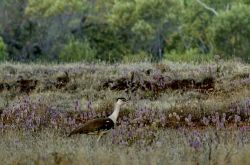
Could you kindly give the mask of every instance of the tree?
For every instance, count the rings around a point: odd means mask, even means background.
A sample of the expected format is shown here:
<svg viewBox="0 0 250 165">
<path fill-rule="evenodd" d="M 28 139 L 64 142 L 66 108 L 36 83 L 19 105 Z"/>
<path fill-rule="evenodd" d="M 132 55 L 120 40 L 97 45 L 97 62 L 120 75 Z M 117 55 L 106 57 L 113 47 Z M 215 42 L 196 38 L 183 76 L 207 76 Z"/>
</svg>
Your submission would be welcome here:
<svg viewBox="0 0 250 165">
<path fill-rule="evenodd" d="M 26 7 L 27 1 L 25 0 L 14 0 L 6 1 L 8 0 L 5 0 L 1 1 L 1 8 L 0 13 L 1 17 L 0 26 L 2 27 L 1 31 L 1 35 L 3 39 L 7 46 L 7 50 L 9 55 L 9 59 L 12 60 L 26 61 L 28 60 L 37 58 L 42 53 L 41 51 L 39 39 L 39 35 L 41 35 L 43 31 L 40 29 L 36 21 L 31 20 L 30 18 L 25 16 L 24 12 Z"/>
<path fill-rule="evenodd" d="M 177 30 L 173 32 L 168 40 L 168 44 L 166 49 L 169 51 L 173 50 L 182 53 L 184 53 L 190 49 L 196 49 L 202 54 L 208 54 L 213 52 L 213 47 L 214 47 L 211 35 L 211 31 L 210 26 L 214 20 L 219 16 L 221 12 L 230 10 L 235 3 L 234 0 L 221 1 L 219 0 L 183 0 L 178 2 L 177 7 L 173 14 L 175 15 L 175 21 L 179 24 Z"/>
<path fill-rule="evenodd" d="M 95 61 L 95 58 L 96 54 L 95 50 L 91 49 L 89 44 L 88 41 L 86 41 L 83 43 L 82 43 L 78 41 L 70 40 L 70 41 L 64 48 L 61 52 L 59 57 L 60 59 L 60 61 L 67 62 L 75 62 L 84 61 L 91 62 Z"/>
<path fill-rule="evenodd" d="M 27 15 L 34 15 L 38 16 L 49 17 L 53 16 L 58 15 L 65 12 L 70 13 L 77 11 L 82 11 L 85 9 L 87 1 L 85 0 L 70 0 L 72 1 L 64 0 L 39 0 L 41 1 L 33 0 L 28 0 L 28 5 L 25 11 Z"/>
<path fill-rule="evenodd" d="M 174 4 L 174 2 L 170 0 L 166 1 L 167 0 L 132 0 L 128 1 L 122 0 L 115 0 L 111 12 L 108 16 L 108 20 L 111 25 L 114 29 L 117 36 L 121 39 L 123 44 L 134 53 L 137 53 L 141 51 L 145 51 L 152 54 L 156 58 L 161 58 L 164 48 L 164 40 L 166 33 L 169 29 L 171 25 L 171 8 Z"/>
<path fill-rule="evenodd" d="M 249 46 L 250 42 L 250 21 L 248 17 L 249 17 L 250 13 L 250 7 L 249 5 L 241 4 L 236 4 L 229 10 L 221 12 L 220 13 L 213 21 L 213 23 L 210 27 L 212 32 L 212 36 L 214 48 L 214 52 L 224 56 L 227 57 L 233 56 L 236 57 L 240 57 L 246 61 L 250 61 L 249 54 L 250 54 L 250 50 Z"/>
<path fill-rule="evenodd" d="M 218 0 L 115 0 L 96 1 L 84 0 L 42 0 L 38 1 L 34 0 L 2 0 L 0 3 L 0 36 L 2 36 L 8 55 L 8 59 L 20 61 L 34 61 L 38 60 L 53 61 L 65 60 L 63 61 L 93 60 L 113 62 L 124 60 L 147 58 L 157 60 L 161 59 L 164 54 L 173 56 L 179 56 L 187 53 L 190 57 L 195 51 L 195 57 L 216 53 L 224 54 L 226 56 L 237 56 L 246 57 L 248 53 L 248 12 L 249 0 L 228 0 L 224 1 Z"/>
</svg>

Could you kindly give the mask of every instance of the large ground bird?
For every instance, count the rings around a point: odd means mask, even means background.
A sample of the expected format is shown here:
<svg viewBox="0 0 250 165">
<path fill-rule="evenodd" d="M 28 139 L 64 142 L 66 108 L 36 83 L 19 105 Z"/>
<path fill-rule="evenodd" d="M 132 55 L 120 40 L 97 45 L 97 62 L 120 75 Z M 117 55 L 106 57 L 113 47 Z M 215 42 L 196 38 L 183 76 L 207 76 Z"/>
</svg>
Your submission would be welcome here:
<svg viewBox="0 0 250 165">
<path fill-rule="evenodd" d="M 119 112 L 121 107 L 126 101 L 126 99 L 124 98 L 117 98 L 117 102 L 115 104 L 113 113 L 109 116 L 105 118 L 99 118 L 87 121 L 85 124 L 73 130 L 68 136 L 71 136 L 75 134 L 95 134 L 99 135 L 99 136 L 97 140 L 98 142 L 104 133 L 105 134 L 106 132 L 114 127 L 117 121 L 118 115 L 119 117 Z"/>
</svg>

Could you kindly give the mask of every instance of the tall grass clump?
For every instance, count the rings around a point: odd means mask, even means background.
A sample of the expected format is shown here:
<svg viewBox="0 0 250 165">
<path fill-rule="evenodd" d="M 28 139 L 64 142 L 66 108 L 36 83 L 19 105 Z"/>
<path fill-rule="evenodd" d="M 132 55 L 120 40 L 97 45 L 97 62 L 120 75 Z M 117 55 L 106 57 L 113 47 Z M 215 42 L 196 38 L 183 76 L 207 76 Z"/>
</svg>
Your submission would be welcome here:
<svg viewBox="0 0 250 165">
<path fill-rule="evenodd" d="M 199 63 L 204 62 L 208 62 L 212 60 L 213 58 L 211 54 L 202 54 L 197 50 L 199 49 L 189 49 L 184 52 L 180 52 L 172 51 L 170 53 L 166 53 L 164 56 L 164 59 L 175 62 L 188 62 L 188 63 L 192 62 Z"/>
</svg>

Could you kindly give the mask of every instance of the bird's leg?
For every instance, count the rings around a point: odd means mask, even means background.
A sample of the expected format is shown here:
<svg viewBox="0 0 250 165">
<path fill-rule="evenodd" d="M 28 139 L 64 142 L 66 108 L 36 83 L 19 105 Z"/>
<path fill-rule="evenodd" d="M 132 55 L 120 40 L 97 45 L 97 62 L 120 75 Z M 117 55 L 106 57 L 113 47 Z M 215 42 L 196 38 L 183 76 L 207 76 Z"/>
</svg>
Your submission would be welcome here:
<svg viewBox="0 0 250 165">
<path fill-rule="evenodd" d="M 97 142 L 99 142 L 99 141 L 104 134 L 106 132 L 100 132 L 98 137 Z"/>
<path fill-rule="evenodd" d="M 104 131 L 100 132 L 98 137 L 97 142 L 99 142 L 99 141 L 103 135 L 109 132 L 108 130 L 106 131 Z"/>
</svg>

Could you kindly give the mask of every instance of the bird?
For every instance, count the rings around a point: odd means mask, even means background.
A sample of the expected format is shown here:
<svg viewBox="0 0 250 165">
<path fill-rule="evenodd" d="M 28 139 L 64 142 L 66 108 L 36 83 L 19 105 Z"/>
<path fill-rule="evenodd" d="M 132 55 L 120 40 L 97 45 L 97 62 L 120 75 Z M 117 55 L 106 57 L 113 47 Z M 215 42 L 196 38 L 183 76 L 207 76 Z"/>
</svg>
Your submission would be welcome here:
<svg viewBox="0 0 250 165">
<path fill-rule="evenodd" d="M 124 98 L 117 98 L 117 101 L 114 106 L 114 110 L 112 114 L 109 116 L 105 118 L 101 118 L 93 119 L 88 121 L 84 124 L 75 129 L 69 133 L 68 137 L 69 137 L 75 134 L 95 134 L 99 135 L 97 142 L 99 141 L 101 137 L 111 129 L 113 129 L 117 121 L 118 115 L 119 117 L 119 112 L 122 105 L 123 105 L 128 101 Z"/>
</svg>

